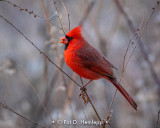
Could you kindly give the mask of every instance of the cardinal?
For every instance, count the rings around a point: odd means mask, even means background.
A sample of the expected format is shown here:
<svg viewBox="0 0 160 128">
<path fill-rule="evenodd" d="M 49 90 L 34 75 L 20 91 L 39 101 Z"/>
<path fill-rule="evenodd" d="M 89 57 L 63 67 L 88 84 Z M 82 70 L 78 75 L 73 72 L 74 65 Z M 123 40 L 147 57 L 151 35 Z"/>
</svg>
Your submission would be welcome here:
<svg viewBox="0 0 160 128">
<path fill-rule="evenodd" d="M 66 37 L 61 38 L 61 43 L 65 44 L 65 48 L 64 55 L 65 61 L 68 66 L 81 77 L 87 79 L 91 80 L 90 81 L 99 79 L 104 78 L 113 84 L 119 91 L 127 100 L 132 106 L 136 111 L 137 109 L 137 105 L 131 97 L 121 85 L 117 82 L 116 78 L 113 73 L 113 68 L 115 68 L 99 51 L 88 43 L 85 39 L 82 34 L 82 26 L 78 26 L 70 31 L 64 36 Z"/>
</svg>

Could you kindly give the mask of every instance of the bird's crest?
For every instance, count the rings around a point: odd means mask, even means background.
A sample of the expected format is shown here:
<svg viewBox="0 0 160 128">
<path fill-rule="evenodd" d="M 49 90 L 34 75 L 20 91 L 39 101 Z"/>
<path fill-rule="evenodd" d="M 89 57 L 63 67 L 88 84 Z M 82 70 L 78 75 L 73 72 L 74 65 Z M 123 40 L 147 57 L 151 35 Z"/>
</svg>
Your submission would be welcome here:
<svg viewBox="0 0 160 128">
<path fill-rule="evenodd" d="M 68 38 L 69 37 L 73 37 L 73 38 L 82 36 L 82 26 L 77 26 L 79 27 L 76 27 L 67 33 Z"/>
</svg>

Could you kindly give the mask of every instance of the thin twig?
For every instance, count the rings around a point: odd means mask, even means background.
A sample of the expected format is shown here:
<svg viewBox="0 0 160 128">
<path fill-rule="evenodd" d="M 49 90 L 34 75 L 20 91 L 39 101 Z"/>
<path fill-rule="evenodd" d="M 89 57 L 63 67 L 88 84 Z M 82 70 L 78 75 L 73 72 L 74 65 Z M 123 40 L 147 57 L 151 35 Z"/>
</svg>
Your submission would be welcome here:
<svg viewBox="0 0 160 128">
<path fill-rule="evenodd" d="M 71 28 L 70 27 L 70 16 L 66 8 L 63 0 L 61 0 L 64 8 L 67 14 L 68 20 L 68 22 L 69 32 Z"/>
<path fill-rule="evenodd" d="M 85 93 L 87 96 L 91 105 L 95 112 L 99 120 L 100 122 L 101 120 L 101 119 L 98 113 L 91 100 L 89 96 L 85 90 Z"/>
<path fill-rule="evenodd" d="M 62 68 L 60 67 L 61 64 L 60 63 L 61 63 L 61 60 L 60 60 L 59 54 L 58 54 L 57 43 L 54 40 L 56 39 L 54 39 L 53 31 L 52 33 L 51 27 L 49 22 L 47 22 L 48 29 L 51 39 L 52 42 L 51 42 L 55 47 L 54 47 L 54 51 L 57 59 L 56 60 L 57 61 L 57 64 L 59 67 Z M 44 3 L 44 0 L 41 0 L 41 5 L 43 9 L 43 12 L 44 12 L 46 19 L 48 18 L 48 13 Z M 58 77 L 60 77 L 60 69 L 58 73 Z M 63 78 L 65 83 L 64 74 L 62 75 Z M 65 85 L 66 87 L 67 85 Z M 65 84 L 66 84 L 66 83 Z M 57 92 L 58 93 L 58 92 Z"/>
<path fill-rule="evenodd" d="M 156 126 L 156 128 L 158 128 L 159 118 L 160 114 L 160 110 L 159 109 L 158 114 Z"/>
<path fill-rule="evenodd" d="M 66 95 L 67 95 L 65 102 L 64 102 L 64 106 L 63 106 L 62 112 L 61 112 L 62 114 L 61 114 L 61 117 L 58 119 L 63 120 L 64 119 L 64 115 L 65 115 L 67 108 L 68 107 L 71 101 L 71 98 L 73 94 L 74 87 L 75 87 L 73 81 L 70 81 L 70 83 L 68 89 L 67 89 L 67 94 Z M 74 72 L 72 76 L 73 79 L 75 80 L 77 76 Z M 59 128 L 61 128 L 61 125 L 59 125 Z M 71 105 L 72 106 L 72 105 Z M 72 107 L 71 107 L 72 108 Z"/>
<path fill-rule="evenodd" d="M 95 3 L 95 1 L 94 1 L 90 2 L 90 3 L 84 13 L 84 14 L 79 23 L 79 25 L 83 25 L 91 11 Z"/>
<path fill-rule="evenodd" d="M 37 92 L 32 84 L 29 80 L 29 79 L 22 68 L 19 66 L 19 68 L 21 72 L 24 77 L 25 80 L 29 85 L 32 89 L 34 93 L 38 99 L 43 108 L 47 114 L 48 116 L 51 120 L 52 122 L 53 120 L 53 119 L 49 113 L 48 112 L 45 106 L 41 100 L 40 99 Z M 57 127 L 56 123 L 55 126 Z"/>
<path fill-rule="evenodd" d="M 65 35 L 66 35 L 64 30 L 63 27 L 62 22 L 60 18 L 56 4 L 56 2 L 57 1 L 53 0 L 53 3 L 55 7 L 55 9 L 58 15 L 57 14 L 61 27 L 64 34 Z"/>
<path fill-rule="evenodd" d="M 132 38 L 129 42 L 128 47 L 127 45 L 127 49 L 124 56 L 123 64 L 122 71 L 122 76 L 125 70 L 125 64 L 126 58 L 129 48 L 130 45 L 132 41 Z"/>
<path fill-rule="evenodd" d="M 42 19 L 48 22 L 50 22 L 50 24 L 54 25 L 56 27 L 61 30 L 63 29 L 54 24 L 48 19 L 50 18 L 46 19 L 44 17 L 37 14 L 33 11 L 30 10 L 26 8 L 24 8 L 16 4 L 15 4 L 12 2 L 5 0 L 0 0 L 0 3 L 2 1 L 12 5 L 14 7 L 18 8 L 20 12 L 24 11 L 22 12 L 27 12 L 29 14 L 34 16 L 34 18 L 38 18 L 37 17 Z"/>
<path fill-rule="evenodd" d="M 116 90 L 112 99 L 108 112 L 107 116 L 108 116 L 112 109 L 112 106 L 116 96 L 118 90 L 116 88 Z"/>
<path fill-rule="evenodd" d="M 125 53 L 123 63 L 122 72 L 119 82 L 120 82 L 126 69 L 126 65 L 128 64 L 125 65 L 127 54 L 129 50 L 130 45 L 134 43 L 133 40 L 134 39 L 131 39 L 128 44 L 127 49 Z M 143 16 L 141 23 L 139 27 L 136 31 L 135 34 L 136 32 L 135 39 L 136 41 L 138 39 L 138 35 L 137 34 L 141 29 L 142 25 L 144 21 L 144 17 Z"/>
<path fill-rule="evenodd" d="M 80 76 L 80 80 L 83 87 L 83 84 L 84 86 L 82 78 Z"/>
<path fill-rule="evenodd" d="M 60 66 L 59 62 L 60 64 L 59 60 L 59 56 L 58 52 L 57 47 L 57 43 L 54 41 L 54 37 L 52 32 L 51 29 L 50 23 L 48 21 L 46 22 L 47 24 L 48 29 L 52 42 L 53 45 L 56 45 L 56 47 L 53 49 L 55 49 L 55 53 L 57 57 L 58 66 Z M 43 0 L 41 0 L 41 4 L 44 14 L 45 14 L 45 18 L 48 19 L 48 12 L 47 11 Z"/>
<path fill-rule="evenodd" d="M 87 122 L 87 117 L 84 110 L 83 109 L 81 105 L 80 106 L 82 111 Z M 89 127 L 90 128 L 90 124 Z"/>
<path fill-rule="evenodd" d="M 44 126 L 26 117 L 18 113 L 11 108 L 4 104 L 5 103 L 0 102 L 0 106 L 5 109 L 8 110 L 13 113 L 26 120 L 30 122 L 43 128 L 48 128 Z"/>
</svg>

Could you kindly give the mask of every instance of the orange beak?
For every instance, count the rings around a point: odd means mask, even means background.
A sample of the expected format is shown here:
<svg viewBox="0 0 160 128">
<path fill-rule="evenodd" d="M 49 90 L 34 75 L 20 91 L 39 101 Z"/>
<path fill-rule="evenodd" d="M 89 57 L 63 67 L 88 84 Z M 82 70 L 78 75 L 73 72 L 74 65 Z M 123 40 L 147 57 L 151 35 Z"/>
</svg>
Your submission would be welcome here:
<svg viewBox="0 0 160 128">
<path fill-rule="evenodd" d="M 62 37 L 60 40 L 60 44 L 61 43 L 67 44 L 68 43 L 68 39 L 66 37 Z"/>
</svg>

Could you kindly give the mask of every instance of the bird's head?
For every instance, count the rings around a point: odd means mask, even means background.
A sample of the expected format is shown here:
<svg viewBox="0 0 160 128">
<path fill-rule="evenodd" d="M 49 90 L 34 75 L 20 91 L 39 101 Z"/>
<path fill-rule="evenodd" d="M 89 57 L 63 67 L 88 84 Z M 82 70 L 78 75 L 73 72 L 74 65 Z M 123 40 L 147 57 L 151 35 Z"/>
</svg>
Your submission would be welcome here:
<svg viewBox="0 0 160 128">
<path fill-rule="evenodd" d="M 75 28 L 68 32 L 64 38 L 63 36 L 60 40 L 60 43 L 68 44 L 72 39 L 76 39 L 81 37 L 82 35 L 82 26 L 79 26 Z"/>
</svg>

